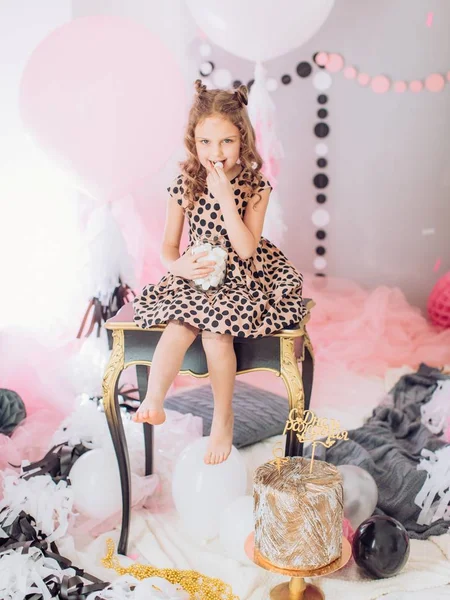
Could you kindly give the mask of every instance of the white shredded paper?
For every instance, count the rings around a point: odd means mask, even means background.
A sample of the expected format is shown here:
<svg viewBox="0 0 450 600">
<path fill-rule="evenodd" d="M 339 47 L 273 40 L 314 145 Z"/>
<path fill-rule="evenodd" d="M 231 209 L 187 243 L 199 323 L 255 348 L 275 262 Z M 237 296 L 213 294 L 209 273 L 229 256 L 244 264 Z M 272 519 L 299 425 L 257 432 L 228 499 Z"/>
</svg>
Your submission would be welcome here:
<svg viewBox="0 0 450 600">
<path fill-rule="evenodd" d="M 73 499 L 73 491 L 64 480 L 56 484 L 49 475 L 34 476 L 27 480 L 21 478 L 16 474 L 5 476 L 3 483 L 3 498 L 0 502 L 0 511 L 5 509 L 2 515 L 2 523 L 4 527 L 10 525 L 18 516 L 23 511 L 33 516 L 36 522 L 36 527 L 47 536 L 49 543 L 62 537 L 67 533 L 69 517 L 72 513 Z M 6 537 L 3 531 L 2 537 Z"/>
<path fill-rule="evenodd" d="M 438 450 L 434 453 L 426 449 L 422 450 L 421 454 L 424 458 L 420 462 L 416 469 L 427 471 L 427 477 L 420 491 L 415 498 L 415 504 L 422 509 L 417 520 L 418 525 L 428 525 L 440 519 L 450 520 L 450 445 Z"/>
<path fill-rule="evenodd" d="M 44 600 L 50 600 L 52 597 L 44 581 L 45 578 L 53 574 L 60 582 L 65 575 L 71 577 L 75 576 L 76 572 L 73 568 L 62 569 L 56 560 L 44 556 L 39 548 L 30 547 L 27 554 L 22 553 L 22 548 L 15 550 L 8 550 L 0 554 L 0 597 L 3 600 L 22 600 L 28 595 L 34 593 L 41 593 Z"/>
</svg>

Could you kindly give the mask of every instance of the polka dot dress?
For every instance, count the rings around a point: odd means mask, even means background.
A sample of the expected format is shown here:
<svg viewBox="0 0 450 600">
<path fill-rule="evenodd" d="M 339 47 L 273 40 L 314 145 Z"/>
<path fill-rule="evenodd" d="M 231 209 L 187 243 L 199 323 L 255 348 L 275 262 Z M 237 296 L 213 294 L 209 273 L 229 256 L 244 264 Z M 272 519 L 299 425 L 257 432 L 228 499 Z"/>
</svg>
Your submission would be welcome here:
<svg viewBox="0 0 450 600">
<path fill-rule="evenodd" d="M 226 277 L 224 283 L 216 290 L 199 291 L 191 281 L 168 273 L 156 284 L 148 284 L 134 301 L 135 323 L 143 329 L 173 320 L 186 323 L 203 330 L 240 337 L 255 338 L 265 336 L 298 323 L 307 314 L 302 302 L 302 276 L 278 248 L 263 236 L 253 256 L 245 260 L 241 259 L 232 247 L 228 237 L 219 203 L 214 201 L 214 197 L 205 187 L 203 195 L 196 199 L 193 210 L 185 209 L 189 225 L 189 245 L 185 252 L 190 252 L 192 243 L 206 235 L 221 235 L 225 241 L 228 252 Z M 245 182 L 237 176 L 231 181 L 239 214 L 243 217 L 247 206 L 244 188 Z M 183 179 L 180 175 L 168 189 L 169 193 L 182 206 L 188 204 L 184 198 Z M 263 177 L 259 191 L 272 187 Z"/>
</svg>

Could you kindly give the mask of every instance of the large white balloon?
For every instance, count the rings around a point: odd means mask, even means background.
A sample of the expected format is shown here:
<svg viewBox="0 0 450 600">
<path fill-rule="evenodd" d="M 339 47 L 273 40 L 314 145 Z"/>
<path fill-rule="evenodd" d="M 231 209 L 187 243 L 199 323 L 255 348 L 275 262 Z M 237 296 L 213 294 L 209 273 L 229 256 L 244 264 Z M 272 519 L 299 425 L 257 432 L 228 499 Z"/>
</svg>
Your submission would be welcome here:
<svg viewBox="0 0 450 600">
<path fill-rule="evenodd" d="M 74 495 L 74 508 L 84 515 L 92 518 L 105 519 L 120 511 L 122 506 L 121 495 L 121 488 L 117 460 L 113 452 L 98 448 L 84 453 L 75 463 L 71 469 L 69 475 Z"/>
<path fill-rule="evenodd" d="M 222 512 L 236 498 L 245 494 L 246 488 L 246 470 L 244 462 L 237 449 L 233 446 L 231 453 L 226 461 L 217 465 L 206 465 L 203 460 L 210 437 L 204 437 L 195 441 L 185 448 L 179 456 L 175 465 L 172 482 L 172 491 L 174 503 L 186 530 L 190 535 L 199 540 L 206 540 L 214 538 L 219 532 L 219 519 Z"/>
<path fill-rule="evenodd" d="M 253 503 L 253 497 L 249 495 L 242 496 L 233 501 L 221 514 L 220 519 L 219 539 L 222 546 L 227 555 L 247 565 L 251 565 L 254 563 L 248 558 L 244 548 L 245 542 L 249 535 L 254 531 Z"/>
<path fill-rule="evenodd" d="M 211 41 L 231 53 L 249 60 L 261 62 L 280 56 L 302 45 L 315 34 L 326 20 L 334 4 L 334 0 L 187 0 L 187 4 L 198 25 Z"/>
<path fill-rule="evenodd" d="M 355 465 L 341 465 L 337 467 L 341 474 L 343 479 L 344 503 L 344 515 L 350 522 L 355 531 L 360 524 L 372 515 L 377 505 L 378 497 L 378 490 L 376 482 L 370 474 L 364 469 Z"/>
</svg>

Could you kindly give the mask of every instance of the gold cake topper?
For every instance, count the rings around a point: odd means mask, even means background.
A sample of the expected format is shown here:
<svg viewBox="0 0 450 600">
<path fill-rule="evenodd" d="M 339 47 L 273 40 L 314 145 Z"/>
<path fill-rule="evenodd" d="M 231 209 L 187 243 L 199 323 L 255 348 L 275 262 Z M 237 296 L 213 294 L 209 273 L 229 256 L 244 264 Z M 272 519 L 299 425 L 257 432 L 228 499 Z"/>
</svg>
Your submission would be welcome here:
<svg viewBox="0 0 450 600">
<path fill-rule="evenodd" d="M 281 466 L 284 463 L 289 462 L 289 458 L 288 457 L 284 457 L 284 454 L 281 440 L 274 445 L 272 453 L 273 453 L 274 459 L 274 460 L 269 461 L 269 464 L 275 464 L 280 474 Z M 277 452 L 278 451 L 281 453 L 277 454 Z"/>
<path fill-rule="evenodd" d="M 316 445 L 321 444 L 328 449 L 338 441 L 348 441 L 348 430 L 341 430 L 340 422 L 336 420 L 323 417 L 318 418 L 312 410 L 304 410 L 301 418 L 299 409 L 293 408 L 290 412 L 284 430 L 283 434 L 292 431 L 296 432 L 296 437 L 300 443 L 311 442 L 312 446 L 312 451 L 310 467 L 310 473 L 312 473 L 313 464 Z M 320 440 L 317 438 L 325 438 L 325 440 Z"/>
</svg>

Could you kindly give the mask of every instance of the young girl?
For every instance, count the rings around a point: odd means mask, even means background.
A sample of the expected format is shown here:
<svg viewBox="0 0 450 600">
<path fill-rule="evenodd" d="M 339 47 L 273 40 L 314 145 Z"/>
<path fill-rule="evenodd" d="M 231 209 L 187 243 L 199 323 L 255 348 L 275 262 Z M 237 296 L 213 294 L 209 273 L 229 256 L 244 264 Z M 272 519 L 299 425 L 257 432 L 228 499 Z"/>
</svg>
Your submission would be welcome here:
<svg viewBox="0 0 450 600">
<path fill-rule="evenodd" d="M 247 113 L 247 88 L 241 85 L 236 91 L 208 90 L 198 79 L 195 83 L 196 96 L 190 112 L 185 138 L 187 158 L 180 166 L 182 171 L 170 187 L 161 257 L 169 272 L 157 285 L 148 284 L 134 302 L 136 324 L 144 329 L 162 323 L 167 323 L 154 354 L 146 397 L 134 417 L 135 421 L 161 425 L 165 419 L 163 407 L 165 395 L 181 367 L 185 353 L 199 333 L 202 338 L 214 399 L 214 413 L 209 443 L 204 460 L 209 464 L 217 464 L 226 460 L 231 450 L 233 435 L 232 397 L 236 372 L 236 358 L 233 346 L 233 336 L 255 338 L 267 335 L 297 323 L 305 316 L 305 309 L 301 303 L 302 277 L 278 248 L 261 236 L 271 188 L 270 184 L 261 174 L 262 160 L 256 149 L 255 134 Z M 192 247 L 197 239 L 220 234 L 228 251 L 226 276 L 222 285 L 216 289 L 200 290 L 193 282 L 208 277 L 214 269 L 214 262 L 205 259 L 206 252 L 192 254 Z M 189 246 L 180 257 L 179 247 L 185 216 L 189 225 Z"/>
</svg>

